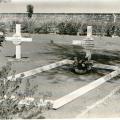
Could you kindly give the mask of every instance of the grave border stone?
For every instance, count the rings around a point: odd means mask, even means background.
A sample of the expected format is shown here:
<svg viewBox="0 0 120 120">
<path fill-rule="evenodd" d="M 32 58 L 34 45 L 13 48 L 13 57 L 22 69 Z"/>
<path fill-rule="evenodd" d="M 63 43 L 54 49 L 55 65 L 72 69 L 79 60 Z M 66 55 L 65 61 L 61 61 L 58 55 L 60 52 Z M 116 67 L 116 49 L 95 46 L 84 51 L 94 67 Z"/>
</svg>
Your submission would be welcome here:
<svg viewBox="0 0 120 120">
<path fill-rule="evenodd" d="M 110 70 L 114 70 L 113 71 L 106 75 L 92 82 L 87 85 L 72 92 L 56 100 L 52 101 L 53 105 L 52 109 L 53 107 L 53 109 L 57 109 L 65 105 L 66 104 L 67 104 L 81 96 L 92 90 L 101 85 L 107 81 L 120 74 L 120 68 L 115 66 L 108 65 L 98 64 L 97 66 L 97 64 L 94 66 L 92 67 L 105 69 L 108 70 L 106 69 Z M 24 72 L 25 73 L 22 73 L 15 75 L 15 79 L 19 77 L 23 74 L 24 74 L 26 75 L 22 78 L 28 77 L 32 75 L 34 75 L 38 73 L 52 69 L 66 64 L 71 64 L 74 62 L 71 60 L 66 59 L 55 63 L 53 63 L 49 65 L 44 66 L 39 68 Z M 7 78 L 10 80 L 11 78 L 11 76 Z"/>
</svg>

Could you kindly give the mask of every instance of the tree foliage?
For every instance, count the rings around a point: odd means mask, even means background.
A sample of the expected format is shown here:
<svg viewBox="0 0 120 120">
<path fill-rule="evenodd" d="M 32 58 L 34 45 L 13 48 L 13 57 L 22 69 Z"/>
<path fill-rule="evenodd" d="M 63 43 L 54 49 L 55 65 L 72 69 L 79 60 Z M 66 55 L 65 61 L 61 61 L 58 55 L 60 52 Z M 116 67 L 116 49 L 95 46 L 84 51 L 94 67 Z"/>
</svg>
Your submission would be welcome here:
<svg viewBox="0 0 120 120">
<path fill-rule="evenodd" d="M 27 5 L 27 8 L 28 18 L 31 18 L 34 11 L 33 12 L 34 8 L 33 5 L 29 5 L 31 4 Z"/>
</svg>

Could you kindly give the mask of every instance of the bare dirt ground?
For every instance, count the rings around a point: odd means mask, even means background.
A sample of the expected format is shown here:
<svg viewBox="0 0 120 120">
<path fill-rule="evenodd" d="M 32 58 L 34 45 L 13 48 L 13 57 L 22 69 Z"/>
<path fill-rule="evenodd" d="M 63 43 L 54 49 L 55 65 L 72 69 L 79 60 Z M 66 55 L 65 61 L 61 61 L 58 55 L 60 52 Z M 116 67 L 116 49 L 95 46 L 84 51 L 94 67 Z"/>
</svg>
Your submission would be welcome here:
<svg viewBox="0 0 120 120">
<path fill-rule="evenodd" d="M 42 35 L 34 34 L 36 35 L 31 35 L 29 36 L 33 38 L 33 43 L 22 43 L 22 57 L 27 60 L 23 61 L 20 61 L 12 62 L 12 69 L 16 70 L 17 73 L 23 72 L 29 70 L 45 65 L 68 58 L 69 59 L 76 55 L 83 56 L 83 51 L 80 47 L 76 47 L 72 46 L 72 40 L 78 39 L 82 39 L 85 37 L 71 36 L 65 35 L 58 36 L 60 35 Z M 32 85 L 38 85 L 38 89 L 36 92 L 35 96 L 39 96 L 39 93 L 44 92 L 50 92 L 52 95 L 50 99 L 55 100 L 81 87 L 88 84 L 93 81 L 101 77 L 104 74 L 95 73 L 91 73 L 83 75 L 77 75 L 73 73 L 72 74 L 69 70 L 65 70 L 64 67 L 60 67 L 43 73 L 38 74 L 29 78 Z M 47 111 L 44 113 L 46 118 L 74 118 L 83 111 L 86 110 L 87 107 L 106 96 L 108 94 L 119 85 L 120 81 L 119 77 L 116 77 L 97 88 L 80 97 L 79 98 L 64 106 L 57 110 L 51 110 Z M 93 55 L 92 57 L 96 63 L 100 62 L 108 64 L 118 65 L 119 67 L 120 53 L 119 55 L 120 47 L 120 42 L 119 38 L 98 37 L 94 36 L 95 42 L 95 47 L 93 51 Z M 90 117 L 97 117 L 101 117 L 101 114 L 104 117 L 112 117 L 116 116 L 119 117 L 120 105 L 116 105 L 119 104 L 119 97 L 116 97 L 112 96 L 109 101 L 110 102 L 106 105 L 102 104 L 102 107 L 96 108 L 91 111 Z M 13 56 L 15 51 L 15 46 L 10 42 L 5 42 L 3 46 L 4 46 L 1 50 L 2 54 L 8 59 L 10 59 L 9 55 L 10 56 Z M 51 40 L 53 40 L 54 44 L 50 44 Z M 23 81 L 22 88 L 24 87 L 24 83 Z M 85 117 L 89 117 L 88 115 L 83 116 Z M 26 35 L 24 34 L 24 36 L 28 36 Z M 108 108 L 112 108 L 111 110 Z M 117 106 L 117 111 L 116 109 Z"/>
</svg>

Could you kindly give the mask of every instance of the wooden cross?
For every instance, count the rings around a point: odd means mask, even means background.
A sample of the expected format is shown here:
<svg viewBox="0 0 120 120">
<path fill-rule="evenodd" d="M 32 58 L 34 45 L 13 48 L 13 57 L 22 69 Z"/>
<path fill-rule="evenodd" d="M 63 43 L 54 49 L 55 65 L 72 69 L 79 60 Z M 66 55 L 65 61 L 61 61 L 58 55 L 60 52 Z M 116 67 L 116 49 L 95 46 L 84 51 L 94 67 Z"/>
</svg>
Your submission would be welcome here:
<svg viewBox="0 0 120 120">
<path fill-rule="evenodd" d="M 14 37 L 5 37 L 5 40 L 8 41 L 12 41 L 15 46 L 16 46 L 16 51 L 15 56 L 16 54 L 16 59 L 21 59 L 21 43 L 24 42 L 31 42 L 32 40 L 32 38 L 25 38 L 21 36 L 21 24 L 16 24 L 16 33 L 12 36 Z"/>
<path fill-rule="evenodd" d="M 112 38 L 113 38 L 118 36 L 115 35 L 116 29 L 115 25 L 117 17 L 116 17 L 115 13 L 113 13 L 113 17 L 114 21 L 113 19 L 114 25 L 114 32 L 112 36 Z"/>
<path fill-rule="evenodd" d="M 87 26 L 87 37 L 85 39 L 81 40 L 73 40 L 73 43 L 71 44 L 76 45 L 82 46 L 87 49 L 93 48 L 94 46 L 92 35 L 92 26 Z"/>
<path fill-rule="evenodd" d="M 77 45 L 81 46 L 85 48 L 86 56 L 90 61 L 91 57 L 91 50 L 94 46 L 94 43 L 92 35 L 92 26 L 87 26 L 87 37 L 85 39 L 81 40 L 73 40 L 73 44 L 72 42 L 73 45 Z"/>
</svg>

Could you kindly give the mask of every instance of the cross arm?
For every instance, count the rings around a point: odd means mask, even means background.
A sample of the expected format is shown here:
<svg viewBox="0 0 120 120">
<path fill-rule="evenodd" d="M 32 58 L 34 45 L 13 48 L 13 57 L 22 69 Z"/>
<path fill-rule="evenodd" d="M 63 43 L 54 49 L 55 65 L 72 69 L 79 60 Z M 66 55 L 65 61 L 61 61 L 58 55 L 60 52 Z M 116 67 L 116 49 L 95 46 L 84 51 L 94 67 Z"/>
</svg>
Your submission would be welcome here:
<svg viewBox="0 0 120 120">
<path fill-rule="evenodd" d="M 13 41 L 13 37 L 5 37 L 5 40 L 8 41 Z"/>
<path fill-rule="evenodd" d="M 28 38 L 22 37 L 21 40 L 23 42 L 31 42 L 32 40 L 32 38 Z"/>
<path fill-rule="evenodd" d="M 8 41 L 14 41 L 27 42 L 31 42 L 32 40 L 32 38 L 19 37 L 5 37 L 5 40 Z"/>
</svg>

